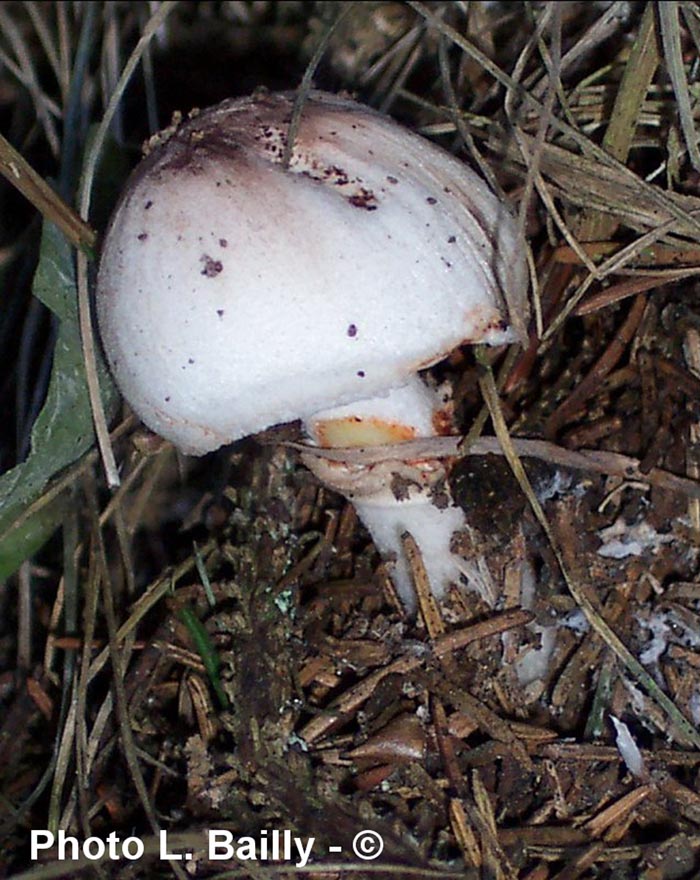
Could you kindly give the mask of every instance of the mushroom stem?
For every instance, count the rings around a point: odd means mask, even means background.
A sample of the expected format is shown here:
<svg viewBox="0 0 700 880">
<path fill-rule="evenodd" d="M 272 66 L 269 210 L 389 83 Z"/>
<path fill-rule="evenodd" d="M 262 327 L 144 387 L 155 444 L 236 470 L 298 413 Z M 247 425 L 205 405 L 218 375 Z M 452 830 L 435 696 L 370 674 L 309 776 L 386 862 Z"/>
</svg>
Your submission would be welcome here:
<svg viewBox="0 0 700 880">
<path fill-rule="evenodd" d="M 401 598 L 409 609 L 415 609 L 416 599 L 410 569 L 400 536 L 407 531 L 412 535 L 420 551 L 433 592 L 438 598 L 444 594 L 451 583 L 458 582 L 463 562 L 451 549 L 452 536 L 466 526 L 463 511 L 454 505 L 448 488 L 446 463 L 441 459 L 389 460 L 368 466 L 305 455 L 304 462 L 324 484 L 348 498 L 369 531 L 380 554 L 391 566 L 391 577 Z M 451 414 L 440 394 L 427 386 L 417 376 L 387 394 L 318 413 L 306 420 L 305 427 L 311 439 L 321 447 L 381 446 L 402 441 L 448 433 L 451 427 Z"/>
</svg>

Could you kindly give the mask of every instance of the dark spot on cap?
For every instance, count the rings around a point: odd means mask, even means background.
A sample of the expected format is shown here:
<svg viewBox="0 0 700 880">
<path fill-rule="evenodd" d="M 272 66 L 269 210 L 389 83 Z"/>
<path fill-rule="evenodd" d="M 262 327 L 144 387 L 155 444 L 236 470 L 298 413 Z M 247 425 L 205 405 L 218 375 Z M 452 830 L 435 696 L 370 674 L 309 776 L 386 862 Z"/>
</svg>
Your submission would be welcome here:
<svg viewBox="0 0 700 880">
<path fill-rule="evenodd" d="M 153 201 L 151 200 L 149 200 L 145 203 L 144 208 L 145 210 L 149 210 L 152 206 L 153 205 Z"/>
<path fill-rule="evenodd" d="M 449 187 L 445 186 L 443 191 L 448 194 L 451 194 L 452 190 Z"/>
<path fill-rule="evenodd" d="M 456 241 L 456 236 L 452 235 L 448 237 L 447 242 L 451 244 L 455 243 Z"/>
<path fill-rule="evenodd" d="M 201 274 L 209 278 L 216 277 L 223 269 L 223 265 L 221 261 L 215 260 L 205 253 L 200 258 L 200 262 L 204 265 Z"/>
<path fill-rule="evenodd" d="M 164 402 L 168 403 L 169 401 L 170 403 L 171 398 L 172 397 L 168 396 L 164 398 Z"/>
<path fill-rule="evenodd" d="M 377 210 L 376 197 L 372 191 L 363 187 L 355 194 L 348 197 L 348 202 L 355 207 L 361 208 L 370 211 Z"/>
<path fill-rule="evenodd" d="M 365 372 L 364 370 L 361 370 L 357 371 L 357 376 L 361 378 L 364 378 L 365 376 Z"/>
<path fill-rule="evenodd" d="M 395 177 L 390 175 L 386 177 L 386 180 L 391 184 L 398 184 L 399 180 Z"/>
<path fill-rule="evenodd" d="M 431 196 L 430 196 L 426 198 L 426 202 L 431 205 L 433 205 L 437 203 L 437 199 Z"/>
<path fill-rule="evenodd" d="M 147 240 L 148 236 L 148 234 L 144 232 L 141 232 L 137 237 L 138 240 L 142 242 Z"/>
<path fill-rule="evenodd" d="M 223 318 L 225 311 L 224 313 L 224 309 L 217 309 L 216 311 L 218 316 L 220 319 Z"/>
<path fill-rule="evenodd" d="M 228 245 L 228 240 L 224 238 L 220 238 L 219 240 L 219 244 L 222 248 L 226 248 Z"/>
<path fill-rule="evenodd" d="M 352 323 L 348 326 L 347 331 L 347 333 L 348 337 L 353 338 L 357 336 L 357 326 L 353 323 Z"/>
</svg>

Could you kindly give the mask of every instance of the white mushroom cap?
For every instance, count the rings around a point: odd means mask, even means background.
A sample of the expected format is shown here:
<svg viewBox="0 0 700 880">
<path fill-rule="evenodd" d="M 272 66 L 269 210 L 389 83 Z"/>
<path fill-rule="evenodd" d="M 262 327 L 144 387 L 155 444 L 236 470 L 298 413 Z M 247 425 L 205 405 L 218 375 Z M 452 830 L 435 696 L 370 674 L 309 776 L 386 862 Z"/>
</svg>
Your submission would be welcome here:
<svg viewBox="0 0 700 880">
<path fill-rule="evenodd" d="M 190 119 L 136 169 L 116 210 L 104 244 L 97 288 L 98 318 L 107 358 L 126 398 L 147 425 L 189 453 L 201 454 L 261 429 L 400 387 L 412 373 L 437 361 L 463 342 L 498 344 L 514 340 L 508 309 L 526 315 L 526 270 L 513 219 L 485 183 L 454 157 L 381 115 L 351 101 L 313 91 L 305 106 L 288 171 L 281 162 L 294 94 L 277 94 L 227 101 Z"/>
</svg>

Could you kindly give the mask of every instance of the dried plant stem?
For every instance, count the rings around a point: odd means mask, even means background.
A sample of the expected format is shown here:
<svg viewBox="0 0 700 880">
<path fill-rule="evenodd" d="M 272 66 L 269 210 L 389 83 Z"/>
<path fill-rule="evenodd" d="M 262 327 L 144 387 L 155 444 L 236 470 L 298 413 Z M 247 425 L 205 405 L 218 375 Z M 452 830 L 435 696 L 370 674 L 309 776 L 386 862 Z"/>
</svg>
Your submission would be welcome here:
<svg viewBox="0 0 700 880">
<path fill-rule="evenodd" d="M 682 494 L 689 498 L 700 498 L 700 482 L 680 476 L 658 468 L 652 468 L 649 472 L 643 473 L 638 459 L 623 454 L 601 450 L 570 450 L 548 441 L 519 438 L 511 438 L 511 443 L 518 455 L 534 457 L 559 466 L 602 474 L 620 476 L 628 480 L 635 480 Z M 382 461 L 450 457 L 468 454 L 479 455 L 494 454 L 505 455 L 497 437 L 481 437 L 473 440 L 459 436 L 445 436 L 387 446 L 368 448 L 318 448 L 299 443 L 288 442 L 283 445 L 303 451 L 306 455 L 314 455 L 332 460 L 368 465 Z"/>
<path fill-rule="evenodd" d="M 88 393 L 92 411 L 95 432 L 105 471 L 108 485 L 112 488 L 118 487 L 120 482 L 118 471 L 109 436 L 109 429 L 100 393 L 96 348 L 92 325 L 88 284 L 88 268 L 87 259 L 83 253 L 78 252 L 77 259 L 78 310 Z"/>
<path fill-rule="evenodd" d="M 664 0 L 664 2 L 654 4 L 658 13 L 665 60 L 676 98 L 681 126 L 690 160 L 696 171 L 700 171 L 700 151 L 698 147 L 698 134 L 695 128 L 691 99 L 684 67 L 681 40 L 679 17 L 679 4 L 674 0 Z"/>
<path fill-rule="evenodd" d="M 42 215 L 45 219 L 54 223 L 63 233 L 71 244 L 81 250 L 91 253 L 96 243 L 97 237 L 95 232 L 49 185 L 8 141 L 0 133 L 0 171 L 14 187 L 21 192 Z"/>
<path fill-rule="evenodd" d="M 103 606 L 108 629 L 109 651 L 112 668 L 112 676 L 117 714 L 124 755 L 148 821 L 155 835 L 159 832 L 159 824 L 145 784 L 135 752 L 135 747 L 127 700 L 124 688 L 122 655 L 116 638 L 117 626 L 109 564 L 101 530 L 99 526 L 99 510 L 94 485 L 87 479 L 84 483 L 88 504 L 88 508 L 92 521 L 96 560 L 96 582 L 101 582 Z M 83 785 L 86 780 L 79 780 Z"/>
<path fill-rule="evenodd" d="M 655 21 L 654 4 L 648 3 L 643 16 L 638 34 L 632 48 L 615 100 L 603 141 L 603 147 L 620 162 L 626 161 L 641 114 L 641 110 L 659 62 Z M 618 223 L 609 216 L 594 212 L 585 214 L 577 234 L 584 241 L 606 239 L 612 235 Z"/>
<path fill-rule="evenodd" d="M 690 444 L 686 452 L 686 469 L 689 477 L 696 480 L 700 477 L 700 457 L 697 450 L 700 444 L 700 425 L 697 420 L 690 424 L 689 433 Z M 685 358 L 689 370 L 694 377 L 700 378 L 700 332 L 695 328 L 689 328 L 686 332 L 684 343 Z M 692 527 L 695 532 L 696 541 L 700 540 L 700 499 L 688 499 L 688 512 Z"/>
</svg>

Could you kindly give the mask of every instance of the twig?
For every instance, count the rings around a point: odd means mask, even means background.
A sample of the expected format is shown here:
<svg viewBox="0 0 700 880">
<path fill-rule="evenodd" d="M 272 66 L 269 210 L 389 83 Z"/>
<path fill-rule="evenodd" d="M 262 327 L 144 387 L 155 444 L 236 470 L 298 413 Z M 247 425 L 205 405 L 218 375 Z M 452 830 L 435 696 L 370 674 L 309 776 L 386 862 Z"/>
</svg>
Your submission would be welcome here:
<svg viewBox="0 0 700 880">
<path fill-rule="evenodd" d="M 641 472 L 639 459 L 606 450 L 569 450 L 548 441 L 519 438 L 511 438 L 511 443 L 518 455 L 540 459 L 562 467 L 622 477 L 631 480 L 637 480 L 670 491 L 677 492 L 690 498 L 700 498 L 700 482 L 653 467 L 648 473 Z M 505 454 L 497 437 L 481 437 L 466 445 L 461 436 L 444 436 L 373 448 L 320 448 L 293 442 L 285 442 L 281 445 L 331 460 L 347 462 L 367 466 L 389 460 L 454 457 L 468 454 L 472 455 Z"/>
<path fill-rule="evenodd" d="M 669 283 L 691 277 L 700 273 L 700 266 L 683 270 L 672 270 L 672 274 L 659 275 L 655 274 L 641 277 L 634 277 L 613 285 L 591 296 L 579 304 L 577 308 L 573 310 L 573 314 L 579 316 L 587 315 L 634 295 L 649 291 Z"/>
</svg>

